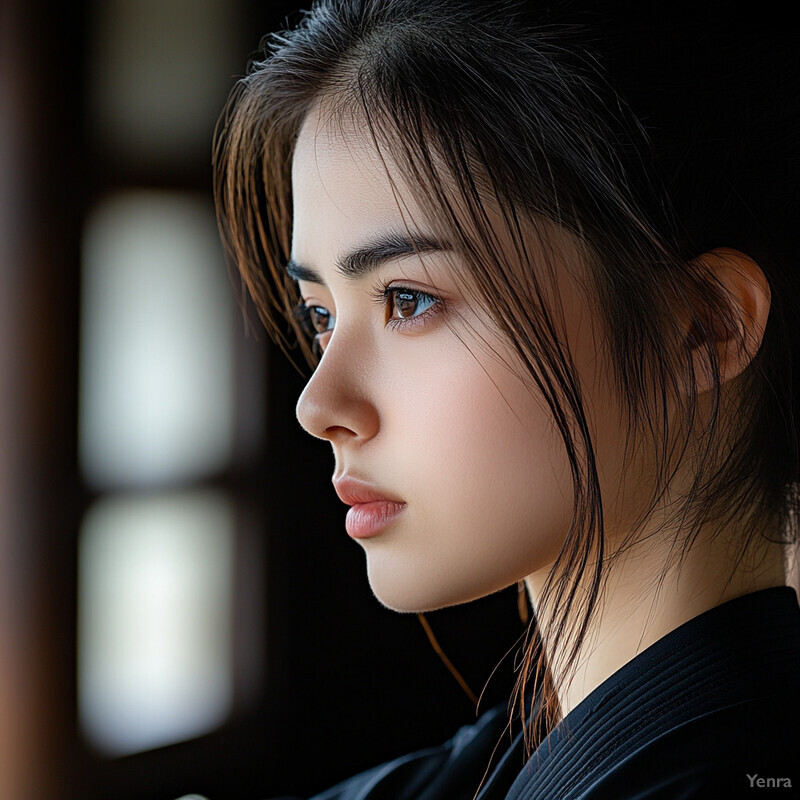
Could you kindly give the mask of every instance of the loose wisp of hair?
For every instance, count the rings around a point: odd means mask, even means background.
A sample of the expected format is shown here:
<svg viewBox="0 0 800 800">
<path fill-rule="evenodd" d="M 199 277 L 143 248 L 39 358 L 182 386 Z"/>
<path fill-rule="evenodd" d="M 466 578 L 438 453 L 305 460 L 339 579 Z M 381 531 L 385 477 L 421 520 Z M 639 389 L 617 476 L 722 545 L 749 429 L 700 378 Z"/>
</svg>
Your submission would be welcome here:
<svg viewBox="0 0 800 800">
<path fill-rule="evenodd" d="M 427 224 L 456 256 L 472 300 L 487 309 L 514 350 L 530 388 L 544 399 L 564 442 L 574 485 L 574 518 L 535 610 L 550 621 L 546 637 L 533 619 L 517 686 L 521 716 L 531 685 L 539 696 L 537 726 L 528 726 L 531 745 L 559 719 L 557 689 L 541 641 L 569 641 L 562 676 L 575 666 L 614 553 L 607 552 L 601 490 L 581 383 L 564 337 L 554 280 L 560 262 L 553 231 L 566 231 L 581 253 L 581 280 L 604 325 L 599 344 L 627 414 L 628 442 L 648 447 L 657 463 L 650 504 L 627 536 L 631 544 L 653 510 L 667 501 L 675 560 L 689 549 L 701 526 L 751 518 L 753 536 L 764 529 L 795 542 L 798 471 L 796 375 L 797 277 L 790 268 L 787 231 L 797 230 L 796 209 L 784 187 L 797 186 L 797 105 L 777 103 L 791 91 L 789 70 L 773 70 L 768 47 L 749 49 L 736 40 L 708 50 L 684 72 L 663 60 L 670 30 L 617 26 L 601 17 L 571 13 L 564 20 L 524 2 L 471 2 L 467 0 L 320 0 L 290 29 L 271 35 L 234 90 L 219 125 L 214 150 L 216 200 L 223 240 L 272 337 L 289 353 L 297 347 L 312 366 L 315 356 L 293 313 L 298 299 L 296 285 L 285 275 L 292 230 L 291 162 L 295 140 L 306 115 L 321 105 L 330 124 L 355 125 L 397 169 Z M 769 281 L 773 303 L 762 344 L 735 393 L 723 391 L 712 330 L 739 330 L 723 285 L 697 256 L 722 245 L 740 249 L 758 262 Z M 697 391 L 692 388 L 692 348 L 702 348 L 712 376 L 711 411 L 699 424 Z M 775 82 L 766 93 L 741 76 L 739 96 L 728 77 L 727 52 L 737 52 Z M 680 499 L 668 494 L 677 466 L 692 458 L 692 484 Z M 758 144 L 767 110 L 789 118 L 772 130 L 768 148 Z M 695 88 L 682 98 L 674 86 Z M 689 25 L 681 36 L 698 38 Z M 669 48 L 679 53 L 680 36 Z"/>
</svg>

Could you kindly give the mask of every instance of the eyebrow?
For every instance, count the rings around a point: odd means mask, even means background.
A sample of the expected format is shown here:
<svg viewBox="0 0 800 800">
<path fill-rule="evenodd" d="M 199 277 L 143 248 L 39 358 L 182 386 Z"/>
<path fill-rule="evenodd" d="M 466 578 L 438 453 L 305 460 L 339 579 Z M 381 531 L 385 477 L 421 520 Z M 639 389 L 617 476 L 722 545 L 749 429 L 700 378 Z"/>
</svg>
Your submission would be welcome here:
<svg viewBox="0 0 800 800">
<path fill-rule="evenodd" d="M 407 234 L 389 233 L 337 259 L 336 270 L 347 279 L 355 281 L 378 269 L 388 261 L 412 255 L 446 250 L 447 248 L 428 235 L 418 234 L 411 236 Z M 290 278 L 325 285 L 324 281 L 318 272 L 290 258 L 285 267 L 286 272 Z"/>
</svg>

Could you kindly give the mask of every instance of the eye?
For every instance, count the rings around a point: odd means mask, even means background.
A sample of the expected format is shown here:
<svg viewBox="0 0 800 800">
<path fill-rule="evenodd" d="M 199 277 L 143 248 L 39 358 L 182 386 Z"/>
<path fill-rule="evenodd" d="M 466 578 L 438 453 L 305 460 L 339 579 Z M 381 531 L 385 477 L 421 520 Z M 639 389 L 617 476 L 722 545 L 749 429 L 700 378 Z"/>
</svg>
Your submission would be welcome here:
<svg viewBox="0 0 800 800">
<path fill-rule="evenodd" d="M 384 309 L 386 326 L 410 331 L 428 324 L 433 316 L 444 311 L 444 302 L 439 298 L 421 290 L 405 286 L 391 286 L 383 284 L 374 287 L 371 294 L 373 300 Z"/>
<path fill-rule="evenodd" d="M 329 333 L 334 329 L 335 318 L 327 308 L 316 304 L 308 305 L 302 299 L 295 309 L 295 315 L 306 334 L 314 339 L 314 350 L 323 350 Z"/>
<path fill-rule="evenodd" d="M 390 313 L 390 319 L 397 320 L 404 320 L 416 318 L 430 309 L 440 302 L 437 298 L 423 292 L 403 287 L 397 288 L 387 288 L 386 294 L 391 306 Z"/>
<path fill-rule="evenodd" d="M 317 334 L 324 333 L 333 329 L 335 319 L 331 313 L 323 307 L 314 305 L 315 306 L 308 306 L 308 319 L 313 332 Z"/>
</svg>

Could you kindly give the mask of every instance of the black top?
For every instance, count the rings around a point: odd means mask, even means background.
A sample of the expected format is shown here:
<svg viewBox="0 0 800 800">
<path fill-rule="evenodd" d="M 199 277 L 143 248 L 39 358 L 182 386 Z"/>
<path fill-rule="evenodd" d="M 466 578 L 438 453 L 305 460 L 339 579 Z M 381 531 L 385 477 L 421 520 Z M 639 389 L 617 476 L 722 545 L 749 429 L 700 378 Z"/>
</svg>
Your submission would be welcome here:
<svg viewBox="0 0 800 800">
<path fill-rule="evenodd" d="M 600 685 L 565 717 L 525 763 L 521 734 L 508 746 L 505 707 L 493 709 L 444 745 L 407 755 L 357 776 L 313 798 L 315 800 L 473 800 L 496 746 L 509 747 L 478 794 L 479 800 L 670 800 L 743 797 L 752 798 L 754 789 L 768 789 L 766 797 L 800 797 L 800 610 L 794 589 L 780 586 L 740 597 L 708 611 L 677 628 L 634 658 Z"/>
</svg>

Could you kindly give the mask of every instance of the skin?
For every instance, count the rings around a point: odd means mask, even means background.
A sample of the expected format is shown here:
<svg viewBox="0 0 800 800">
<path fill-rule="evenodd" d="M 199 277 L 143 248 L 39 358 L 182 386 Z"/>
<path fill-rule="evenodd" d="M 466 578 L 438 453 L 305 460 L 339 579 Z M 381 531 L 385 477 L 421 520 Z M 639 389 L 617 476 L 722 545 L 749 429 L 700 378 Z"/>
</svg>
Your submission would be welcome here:
<svg viewBox="0 0 800 800">
<path fill-rule="evenodd" d="M 487 311 L 470 300 L 468 281 L 454 254 L 443 251 L 394 258 L 358 280 L 343 276 L 336 267 L 344 256 L 389 233 L 428 234 L 423 217 L 392 163 L 366 138 L 357 122 L 334 125 L 316 108 L 302 125 L 293 160 L 294 223 L 291 260 L 316 274 L 316 279 L 298 281 L 304 304 L 330 312 L 332 327 L 318 338 L 325 353 L 296 405 L 298 421 L 311 435 L 331 443 L 335 459 L 334 478 L 355 477 L 404 506 L 400 514 L 375 537 L 357 540 L 365 550 L 369 580 L 377 599 L 399 611 L 423 611 L 476 599 L 525 579 L 534 608 L 569 525 L 573 510 L 573 487 L 563 443 L 546 407 Z M 660 592 L 655 584 L 668 554 L 667 535 L 646 538 L 614 563 L 598 614 L 583 649 L 577 672 L 559 696 L 564 714 L 644 647 L 708 608 L 749 591 L 783 583 L 782 553 L 775 547 L 759 551 L 750 568 L 742 565 L 731 582 L 730 536 L 700 537 L 679 572 L 669 572 Z M 624 417 L 598 346 L 599 319 L 570 267 L 580 260 L 566 235 L 554 232 L 565 267 L 558 276 L 558 292 L 563 308 L 563 332 L 580 377 L 606 505 L 606 536 L 612 553 L 646 500 L 650 483 L 646 454 L 623 469 Z M 754 277 L 758 267 L 747 264 L 736 286 L 756 350 L 769 308 L 768 294 Z M 721 341 L 719 350 L 732 378 L 746 366 L 747 359 Z M 425 292 L 401 310 L 392 287 Z M 559 642 L 547 642 L 554 670 L 559 674 Z"/>
</svg>

